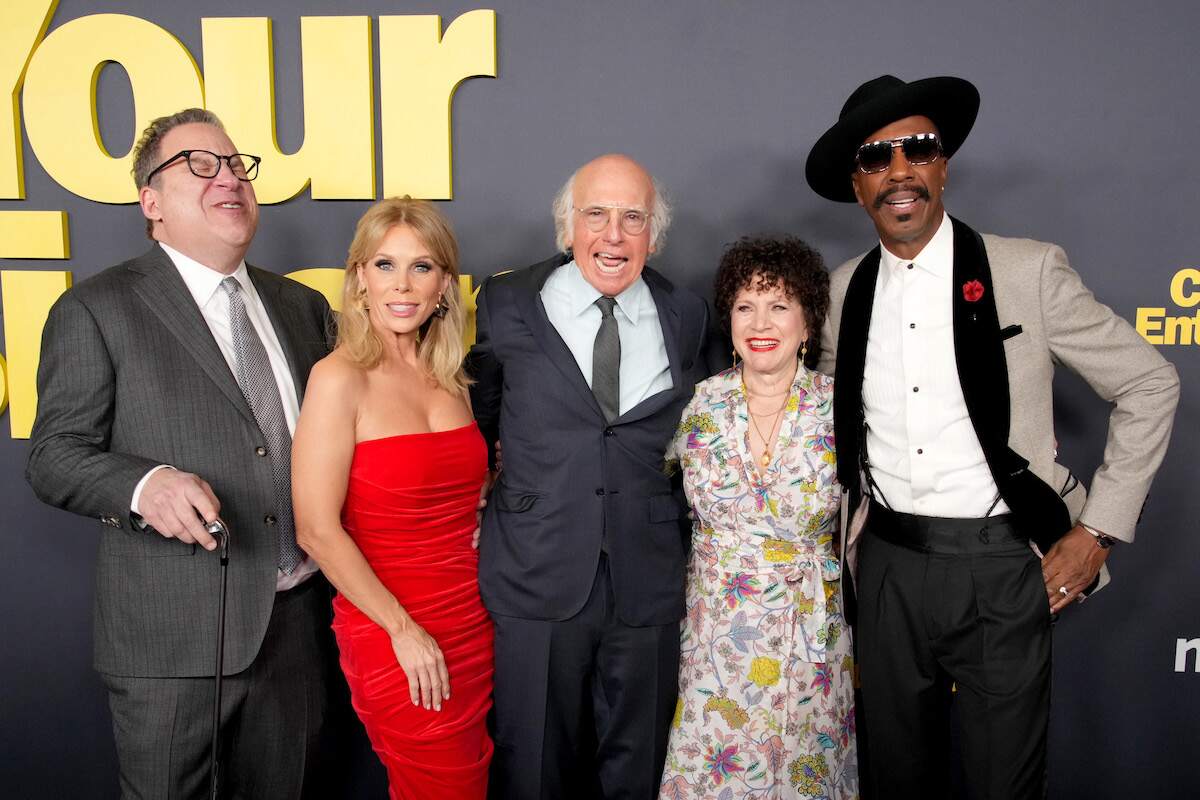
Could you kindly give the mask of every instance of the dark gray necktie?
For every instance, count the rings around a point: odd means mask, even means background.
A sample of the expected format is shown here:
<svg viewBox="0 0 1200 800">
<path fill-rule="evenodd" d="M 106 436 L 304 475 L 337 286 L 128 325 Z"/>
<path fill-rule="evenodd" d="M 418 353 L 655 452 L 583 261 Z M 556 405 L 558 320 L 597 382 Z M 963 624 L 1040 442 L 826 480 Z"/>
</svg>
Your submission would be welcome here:
<svg viewBox="0 0 1200 800">
<path fill-rule="evenodd" d="M 273 374 L 266 350 L 246 311 L 241 284 L 231 276 L 223 279 L 220 285 L 229 298 L 230 324 L 235 355 L 237 382 L 265 439 L 271 466 L 277 504 L 274 516 L 278 543 L 278 567 L 284 574 L 291 574 L 304 558 L 296 541 L 291 496 L 290 459 L 291 439 L 278 386 Z"/>
<path fill-rule="evenodd" d="M 592 372 L 592 390 L 608 423 L 612 423 L 619 415 L 620 401 L 619 373 L 621 350 L 617 321 L 614 316 L 615 298 L 603 296 L 594 301 L 602 312 L 602 320 L 594 342 Z"/>
</svg>

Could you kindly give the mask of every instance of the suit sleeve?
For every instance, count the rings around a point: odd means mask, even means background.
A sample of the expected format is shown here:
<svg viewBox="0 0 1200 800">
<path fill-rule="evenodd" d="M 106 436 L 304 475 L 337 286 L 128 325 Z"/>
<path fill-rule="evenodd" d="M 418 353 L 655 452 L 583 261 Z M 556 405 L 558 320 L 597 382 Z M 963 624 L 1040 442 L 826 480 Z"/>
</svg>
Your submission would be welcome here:
<svg viewBox="0 0 1200 800">
<path fill-rule="evenodd" d="M 114 412 L 117 376 L 101 330 L 89 309 L 70 291 L 51 308 L 44 331 L 37 379 L 38 403 L 25 475 L 36 495 L 45 503 L 85 516 L 114 518 L 132 527 L 130 505 L 135 487 L 145 474 L 160 463 L 150 459 L 109 451 Z"/>
<path fill-rule="evenodd" d="M 466 366 L 468 374 L 473 382 L 470 387 L 471 404 L 476 421 L 488 447 L 490 466 L 495 467 L 495 445 L 499 437 L 499 421 L 503 383 L 502 365 L 494 353 L 488 308 L 488 298 L 492 282 L 490 278 L 481 283 L 477 298 L 476 319 L 476 341 L 468 353 Z"/>
<path fill-rule="evenodd" d="M 1134 541 L 1135 527 L 1152 481 L 1164 457 L 1179 396 L 1179 382 L 1176 370 L 1123 319 L 1096 299 L 1068 263 L 1065 253 L 1058 246 L 1050 246 L 1042 265 L 1043 322 L 1053 357 L 1080 375 L 1100 397 L 1114 405 L 1110 416 L 1103 462 L 1095 474 L 1079 521 L 1121 540 Z"/>
<path fill-rule="evenodd" d="M 702 353 L 706 377 L 710 377 L 729 367 L 732 362 L 731 342 L 725 334 L 715 313 L 706 301 L 703 308 L 708 319 L 704 326 Z"/>
</svg>

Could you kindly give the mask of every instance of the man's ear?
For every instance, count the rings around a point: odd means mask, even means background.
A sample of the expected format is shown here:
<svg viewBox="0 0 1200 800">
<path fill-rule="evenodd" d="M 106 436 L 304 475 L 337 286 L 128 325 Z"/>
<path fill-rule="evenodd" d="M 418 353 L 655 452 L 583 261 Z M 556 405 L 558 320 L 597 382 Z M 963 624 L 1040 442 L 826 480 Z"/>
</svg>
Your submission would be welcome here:
<svg viewBox="0 0 1200 800">
<path fill-rule="evenodd" d="M 851 182 L 857 203 L 862 207 L 866 207 L 856 175 L 851 175 Z"/>
<path fill-rule="evenodd" d="M 154 221 L 161 221 L 163 217 L 159 202 L 159 197 L 158 192 L 147 185 L 142 187 L 139 191 L 139 202 L 143 215 L 148 219 Z"/>
</svg>

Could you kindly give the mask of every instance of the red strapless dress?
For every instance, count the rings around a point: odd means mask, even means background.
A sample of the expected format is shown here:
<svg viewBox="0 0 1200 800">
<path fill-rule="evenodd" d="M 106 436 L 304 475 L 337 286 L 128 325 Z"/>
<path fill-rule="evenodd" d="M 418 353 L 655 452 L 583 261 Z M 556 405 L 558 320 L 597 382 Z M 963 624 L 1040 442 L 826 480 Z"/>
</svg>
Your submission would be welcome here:
<svg viewBox="0 0 1200 800">
<path fill-rule="evenodd" d="M 388 635 L 342 595 L 334 600 L 334 629 L 354 707 L 388 773 L 392 800 L 481 800 L 486 794 L 488 769 L 493 749 L 484 721 L 491 706 L 493 670 L 493 628 L 478 591 L 478 553 L 471 545 L 479 493 L 487 468 L 486 446 L 474 422 L 458 429 L 363 441 L 356 445 L 342 517 L 343 524 L 375 572 L 411 616 L 436 640 L 444 655 L 450 679 L 450 697 L 437 712 L 411 703 L 407 678 L 397 662 Z"/>
</svg>

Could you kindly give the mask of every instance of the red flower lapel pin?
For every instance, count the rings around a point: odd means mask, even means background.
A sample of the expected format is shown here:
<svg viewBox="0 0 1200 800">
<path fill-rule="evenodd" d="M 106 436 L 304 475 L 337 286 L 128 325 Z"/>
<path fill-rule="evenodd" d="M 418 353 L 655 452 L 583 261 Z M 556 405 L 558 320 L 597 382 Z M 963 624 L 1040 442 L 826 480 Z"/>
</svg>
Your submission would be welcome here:
<svg viewBox="0 0 1200 800">
<path fill-rule="evenodd" d="M 977 280 L 972 280 L 962 285 L 963 298 L 968 302 L 974 303 L 982 298 L 985 290 L 983 284 Z"/>
</svg>

